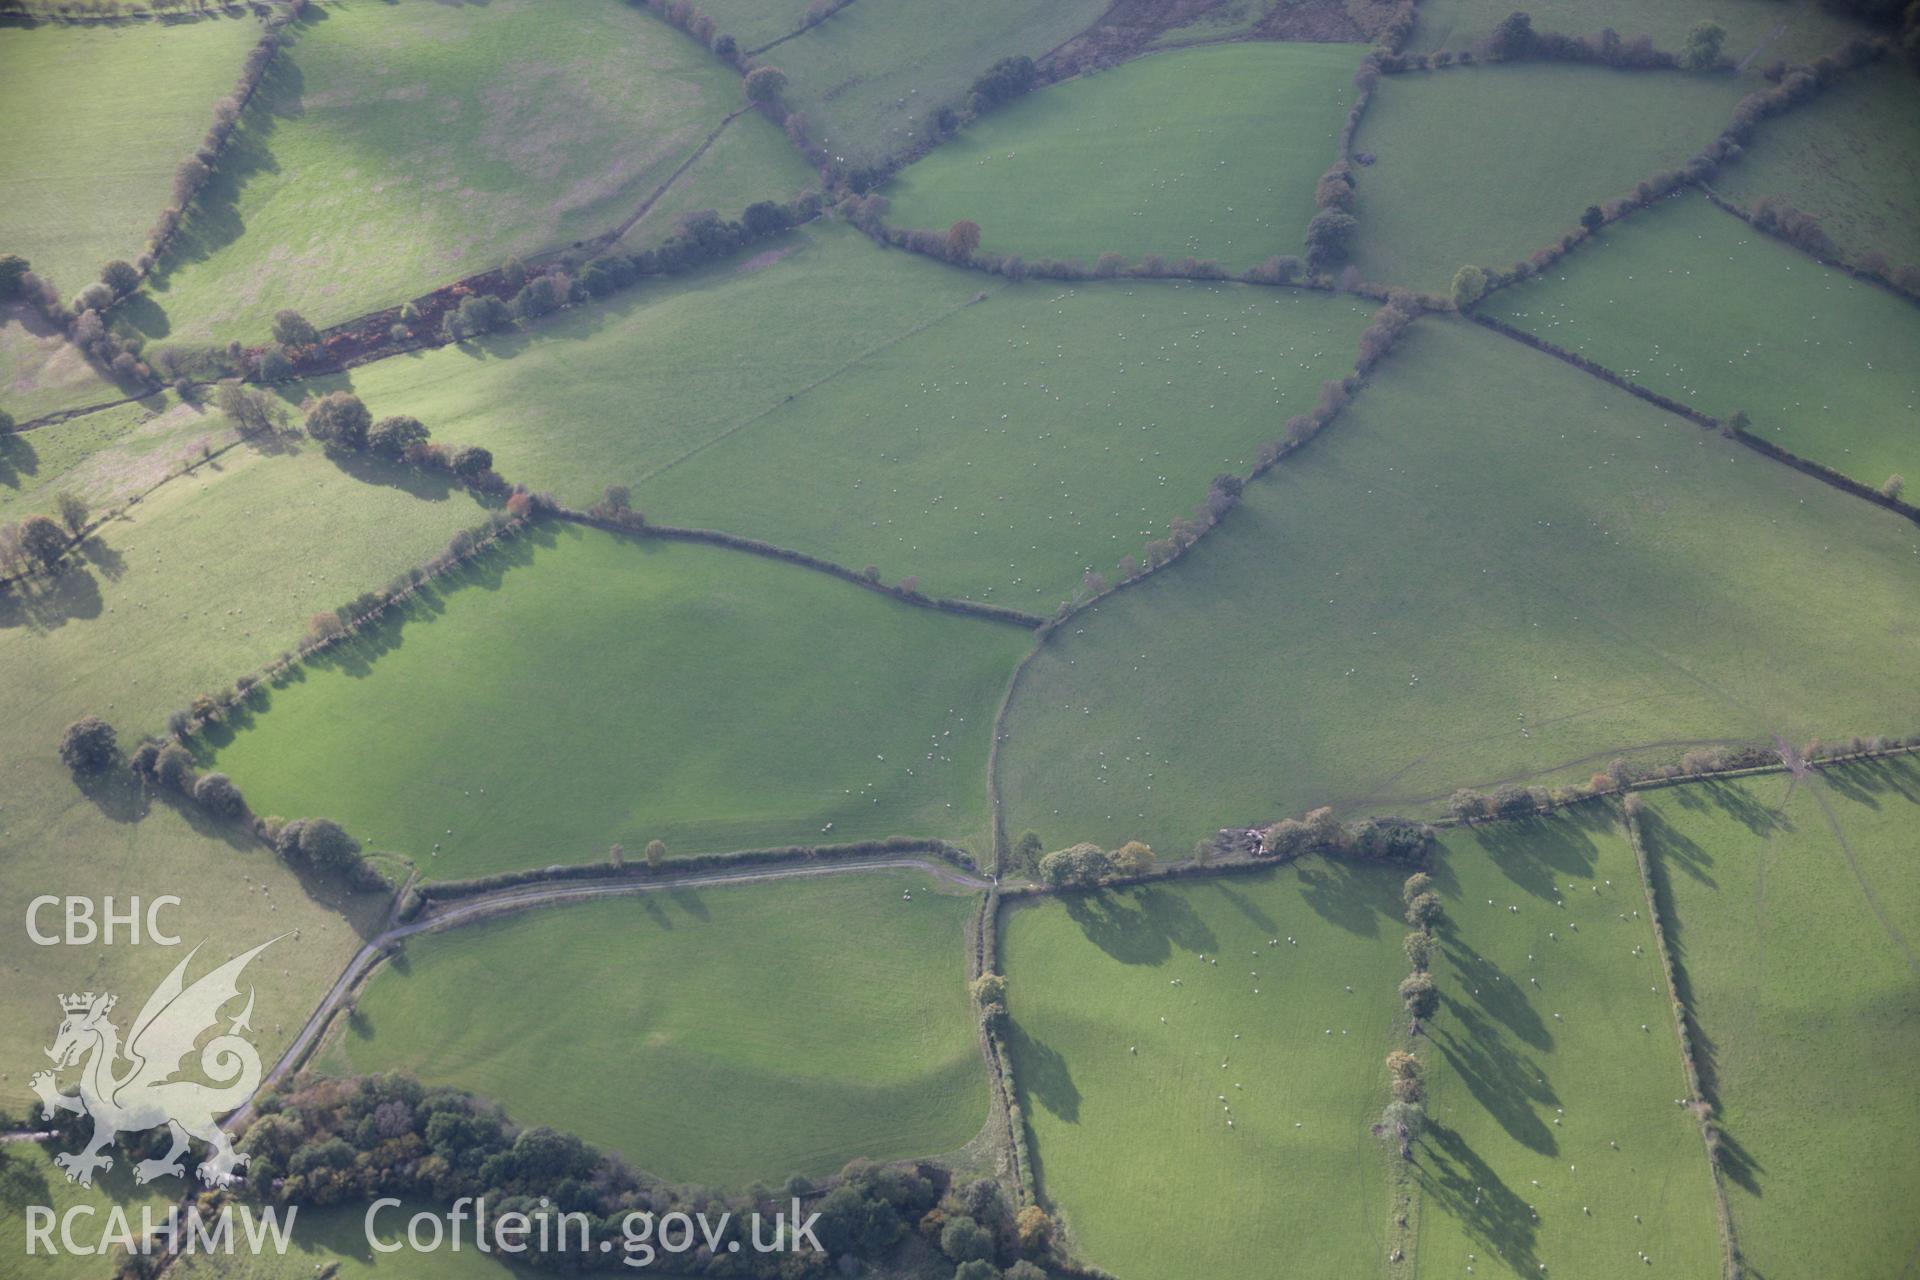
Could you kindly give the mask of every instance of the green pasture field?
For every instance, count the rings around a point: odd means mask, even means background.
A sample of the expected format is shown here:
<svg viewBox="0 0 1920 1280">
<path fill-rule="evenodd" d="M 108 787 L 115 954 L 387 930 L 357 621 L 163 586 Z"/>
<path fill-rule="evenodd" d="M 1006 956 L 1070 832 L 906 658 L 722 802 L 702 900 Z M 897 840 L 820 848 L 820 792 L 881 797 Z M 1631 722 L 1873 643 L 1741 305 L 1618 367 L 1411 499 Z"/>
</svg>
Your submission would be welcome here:
<svg viewBox="0 0 1920 1280">
<path fill-rule="evenodd" d="M 1642 826 L 1662 891 L 1662 908 L 1685 980 L 1683 992 L 1700 1027 L 1703 1067 L 1727 1132 L 1725 1185 L 1742 1254 L 1755 1275 L 1899 1275 L 1915 1255 L 1916 1235 L 1909 1207 L 1920 1195 L 1920 1179 L 1906 1135 L 1920 1118 L 1914 1092 L 1889 1064 L 1910 1060 L 1920 1048 L 1920 969 L 1915 957 L 1919 903 L 1912 858 L 1920 835 L 1920 764 L 1907 757 L 1827 769 L 1797 781 L 1778 775 L 1654 792 Z"/>
<path fill-rule="evenodd" d="M 0 253 L 18 253 L 69 298 L 98 278 L 100 266 L 113 259 L 132 260 L 145 250 L 148 230 L 169 202 L 173 172 L 191 154 L 213 119 L 213 103 L 230 91 L 262 27 L 250 18 L 225 16 L 178 23 L 141 22 L 114 24 L 9 23 L 0 26 L 0 118 L 8 122 L 5 155 L 0 158 Z"/>
<path fill-rule="evenodd" d="M 1240 506 L 1179 563 L 1081 614 L 1054 635 L 1016 687 L 1000 761 L 1009 832 L 1036 829 L 1048 847 L 1139 838 L 1176 857 L 1221 826 L 1262 822 L 1327 803 L 1344 812 L 1434 812 L 1456 786 L 1586 779 L 1619 754 L 1672 758 L 1693 743 L 1907 730 L 1919 709 L 1908 671 L 1920 653 L 1920 536 L 1909 522 L 1654 409 L 1599 380 L 1460 320 L 1421 321 L 1325 435 L 1248 487 Z"/>
<path fill-rule="evenodd" d="M 1920 147 L 1920 98 L 1909 70 L 1890 62 L 1867 69 L 1827 90 L 1803 106 L 1772 119 L 1756 131 L 1736 162 L 1722 166 L 1712 182 L 1720 194 L 1749 208 L 1769 196 L 1816 216 L 1837 245 L 1853 256 L 1878 249 L 1894 264 L 1920 263 L 1920 176 L 1910 159 Z"/>
<path fill-rule="evenodd" d="M 484 1255 L 475 1247 L 471 1221 L 459 1252 L 446 1245 L 432 1252 L 409 1248 L 405 1234 L 407 1221 L 416 1213 L 430 1213 L 445 1222 L 449 1207 L 413 1202 L 384 1206 L 374 1221 L 381 1244 L 401 1246 L 393 1253 L 378 1252 L 369 1246 L 365 1226 L 367 1206 L 357 1204 L 339 1207 L 299 1205 L 286 1254 L 236 1249 L 233 1255 L 184 1254 L 167 1275 L 183 1280 L 313 1280 L 322 1275 L 328 1280 L 390 1280 L 396 1277 L 424 1280 L 527 1280 L 545 1273 L 509 1262 L 497 1251 Z M 237 1208 L 235 1231 L 240 1230 Z"/>
<path fill-rule="evenodd" d="M 478 511 L 463 495 L 430 502 L 397 487 L 349 478 L 314 450 L 269 457 L 243 447 L 190 477 L 169 482 L 89 541 L 83 559 L 57 578 L 0 594 L 0 757 L 9 762 L 0 809 L 0 858 L 11 886 L 38 894 L 130 897 L 177 893 L 183 904 L 166 918 L 187 946 L 205 941 L 203 956 L 226 956 L 291 930 L 253 965 L 258 1002 L 253 1019 L 263 1060 L 278 1055 L 385 908 L 384 900 L 344 899 L 330 884 L 303 884 L 252 838 L 158 795 L 140 796 L 122 771 L 84 792 L 56 757 L 63 726 L 88 713 L 115 724 L 125 750 L 201 691 L 222 687 L 296 642 L 314 611 L 332 607 L 435 553 L 455 531 L 478 521 Z M 0 1040 L 0 1073 L 19 1083 L 40 1067 L 60 1017 L 56 996 L 77 989 L 114 990 L 134 1008 L 181 957 L 171 947 L 36 947 L 17 918 L 0 936 L 0 1019 L 20 1033 Z"/>
<path fill-rule="evenodd" d="M 65 1170 L 54 1165 L 49 1152 L 33 1142 L 0 1144 L 0 1253 L 7 1275 L 22 1280 L 98 1280 L 105 1272 L 99 1257 L 68 1253 L 60 1243 L 59 1216 L 84 1205 L 95 1210 L 93 1218 L 81 1213 L 73 1219 L 75 1242 L 93 1248 L 108 1225 L 111 1208 L 119 1206 L 136 1235 L 142 1230 L 142 1209 L 150 1210 L 156 1223 L 164 1221 L 170 1200 L 167 1189 L 182 1184 L 162 1181 L 143 1187 L 134 1183 L 131 1160 L 117 1159 L 113 1170 L 97 1174 L 93 1188 L 82 1188 L 68 1181 Z M 50 1255 L 42 1243 L 34 1240 L 35 1252 L 28 1256 L 28 1207 L 48 1207 L 56 1216 L 52 1239 L 58 1251 Z M 10 1114 L 20 1115 L 26 1108 L 9 1095 L 5 1104 Z M 23 1084 L 18 1090 L 22 1097 L 32 1101 Z M 47 1028 L 50 1039 L 58 1014 Z M 16 1092 L 10 1083 L 6 1093 Z"/>
<path fill-rule="evenodd" d="M 1560 240 L 1588 206 L 1628 193 L 1658 170 L 1678 167 L 1721 132 L 1740 97 L 1753 86 L 1736 77 L 1672 72 L 1627 72 L 1601 67 L 1548 63 L 1521 63 L 1381 78 L 1354 145 L 1377 160 L 1359 169 L 1355 262 L 1368 280 L 1443 292 L 1463 264 L 1505 268 Z"/>
<path fill-rule="evenodd" d="M 1446 908 L 1433 973 L 1443 1003 L 1414 1049 L 1428 1068 L 1430 1126 L 1415 1152 L 1421 1203 L 1415 1255 L 1420 1276 L 1508 1275 L 1609 1278 L 1649 1271 L 1662 1276 L 1718 1277 L 1720 1250 L 1712 1177 L 1696 1120 L 1674 1100 L 1686 1094 L 1681 1055 L 1639 874 L 1629 842 L 1610 805 L 1590 805 L 1549 818 L 1446 831 L 1435 875 Z"/>
<path fill-rule="evenodd" d="M 258 813 L 333 816 L 370 847 L 414 857 L 428 877 L 450 879 L 601 858 L 616 840 L 634 857 L 655 837 L 677 854 L 906 835 L 949 837 L 978 853 L 985 849 L 984 776 L 989 726 L 1009 671 L 1031 642 L 1026 630 L 913 607 L 816 572 L 751 555 L 697 544 L 640 542 L 573 526 L 543 527 L 439 584 L 428 601 L 310 664 L 292 684 L 271 691 L 249 725 L 202 744 L 208 763 L 232 775 Z"/>
<path fill-rule="evenodd" d="M 487 446 L 502 474 L 582 507 L 597 500 L 608 483 L 633 483 L 728 434 L 907 333 L 965 305 L 986 281 L 905 253 L 882 256 L 861 234 L 845 226 L 817 222 L 748 254 L 673 280 L 618 292 L 593 307 L 574 308 L 527 329 L 376 362 L 290 392 L 290 400 L 344 386 L 362 397 L 376 416 L 405 412 L 422 419 L 439 439 Z"/>
<path fill-rule="evenodd" d="M 1386 1149 L 1368 1131 L 1387 1098 L 1384 1055 L 1405 1039 L 1405 1018 L 1394 989 L 1406 972 L 1399 892 L 1403 871 L 1312 861 L 1258 874 L 1038 900 L 1013 907 L 1003 917 L 1002 964 L 1008 979 L 1013 1065 L 1044 1200 L 1061 1215 L 1077 1256 L 1118 1275 L 1170 1279 L 1271 1274 L 1353 1276 L 1384 1270 L 1388 1221 Z"/>
<path fill-rule="evenodd" d="M 33 310 L 21 303 L 0 305 L 0 407 L 20 425 L 48 413 L 119 399 L 124 393 L 97 371 L 79 350 Z"/>
<path fill-rule="evenodd" d="M 1154 55 L 1037 92 L 988 115 L 900 174 L 884 191 L 893 203 L 886 220 L 902 227 L 941 229 L 964 217 L 980 223 L 982 251 L 1092 261 L 1112 251 L 1134 262 L 1147 253 L 1216 260 L 1231 270 L 1242 270 L 1276 254 L 1299 254 L 1304 230 L 1315 212 L 1314 184 L 1336 156 L 1338 135 L 1356 91 L 1351 81 L 1361 48 L 1349 45 L 1238 43 Z"/>
<path fill-rule="evenodd" d="M 355 1016 L 319 1069 L 358 1072 L 404 1069 L 427 1081 L 474 1090 L 500 1103 L 515 1121 L 568 1130 L 662 1178 L 731 1187 L 829 1175 L 857 1156 L 895 1160 L 960 1149 L 979 1132 L 988 1112 L 987 1080 L 967 995 L 964 932 L 978 899 L 941 889 L 925 871 L 832 874 L 746 886 L 687 888 L 536 911 L 411 940 L 404 961 L 381 971 L 358 1002 Z M 556 1075 L 556 1054 L 570 1065 Z"/>
<path fill-rule="evenodd" d="M 1684 48 L 1690 28 L 1702 21 L 1718 22 L 1727 33 L 1722 52 L 1746 69 L 1759 69 L 1776 60 L 1809 61 L 1842 45 L 1860 29 L 1814 4 L 1784 5 L 1765 0 L 1532 0 L 1524 6 L 1537 30 L 1586 36 L 1610 27 L 1627 39 L 1649 34 L 1657 47 L 1677 52 Z M 1422 0 L 1411 48 L 1417 50 L 1459 50 L 1477 47 L 1516 7 L 1510 0 Z"/>
<path fill-rule="evenodd" d="M 760 113 L 752 112 L 735 117 L 712 146 L 661 194 L 622 239 L 622 245 L 629 250 L 661 243 L 678 231 L 685 214 L 708 208 L 734 219 L 749 205 L 762 200 L 786 201 L 821 184 L 818 177 L 777 126 Z"/>
<path fill-rule="evenodd" d="M 633 5 L 583 5 L 563 23 L 531 0 L 496 0 L 484 6 L 408 2 L 317 7 L 260 87 L 218 170 L 162 266 L 149 299 L 128 309 L 126 318 L 150 337 L 186 341 L 262 340 L 276 310 L 291 306 L 322 327 L 392 304 L 519 256 L 557 249 L 619 226 L 741 100 L 737 76 L 697 45 Z"/>
<path fill-rule="evenodd" d="M 1741 408 L 1751 415 L 1753 434 L 1877 487 L 1897 472 L 1920 482 L 1920 371 L 1911 355 L 1920 348 L 1920 309 L 1880 288 L 1827 268 L 1691 194 L 1614 225 L 1543 277 L 1499 291 L 1483 304 L 1489 313 L 1722 420 Z"/>
<path fill-rule="evenodd" d="M 1038 57 L 1092 25 L 1108 8 L 1107 0 L 982 0 L 960 8 L 934 0 L 892 0 L 879 6 L 848 5 L 825 22 L 755 58 L 755 63 L 780 67 L 790 78 L 785 100 L 811 123 L 812 133 L 834 156 L 856 167 L 872 164 L 925 140 L 933 113 L 943 106 L 963 107 L 973 81 L 1002 58 L 1017 55 Z"/>
<path fill-rule="evenodd" d="M 1321 381 L 1348 371 L 1369 304 L 1231 284 L 1000 282 L 873 246 L 851 229 L 822 224 L 687 279 L 634 291 L 519 333 L 368 365 L 313 389 L 351 385 L 376 414 L 416 414 L 442 439 L 486 444 L 503 474 L 584 507 L 611 481 L 635 484 L 635 504 L 656 520 L 747 533 L 899 578 L 917 574 L 924 589 L 1046 610 L 1071 593 L 1089 565 L 1105 573 L 1201 500 L 1215 473 L 1249 471 L 1257 445 L 1281 436 L 1286 418 L 1311 406 Z"/>
<path fill-rule="evenodd" d="M 660 520 L 744 532 L 858 566 L 875 563 L 889 581 L 913 573 L 925 589 L 1045 612 L 1076 593 L 1088 568 L 1107 574 L 1201 502 L 1215 474 L 1250 472 L 1259 445 L 1283 436 L 1286 418 L 1311 408 L 1322 382 L 1348 371 L 1372 307 L 1321 295 L 1237 285 L 1120 282 L 1073 285 L 1036 281 L 1005 287 L 848 368 L 832 380 L 773 409 L 747 428 L 646 478 L 635 501 Z"/>
</svg>

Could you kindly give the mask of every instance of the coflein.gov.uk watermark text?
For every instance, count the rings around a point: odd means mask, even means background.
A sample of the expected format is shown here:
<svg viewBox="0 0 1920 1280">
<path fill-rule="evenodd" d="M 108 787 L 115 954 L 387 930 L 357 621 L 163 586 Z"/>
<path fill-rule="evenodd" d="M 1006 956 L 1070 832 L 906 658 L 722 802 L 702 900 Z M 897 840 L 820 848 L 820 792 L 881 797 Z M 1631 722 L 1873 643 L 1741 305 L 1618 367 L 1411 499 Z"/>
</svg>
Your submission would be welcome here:
<svg viewBox="0 0 1920 1280">
<path fill-rule="evenodd" d="M 732 1214 L 630 1212 L 617 1220 L 618 1235 L 595 1238 L 593 1221 L 583 1212 L 548 1212 L 543 1198 L 541 1212 L 490 1212 L 485 1199 L 461 1197 L 444 1212 L 420 1211 L 402 1217 L 403 1202 L 393 1198 L 376 1199 L 367 1209 L 362 1224 L 368 1248 L 382 1254 L 473 1250 L 485 1254 L 616 1254 L 623 1265 L 643 1269 L 662 1257 L 704 1251 L 711 1253 L 823 1251 L 814 1229 L 820 1214 L 805 1214 L 797 1197 L 788 1212 L 754 1213 L 736 1221 Z M 299 1206 L 285 1208 L 226 1205 L 213 1214 L 172 1204 L 163 1215 L 143 1206 L 138 1231 L 122 1206 L 97 1207 L 81 1203 L 58 1213 L 50 1206 L 27 1205 L 25 1241 L 28 1256 L 95 1256 L 119 1249 L 140 1254 L 286 1254 Z"/>
</svg>

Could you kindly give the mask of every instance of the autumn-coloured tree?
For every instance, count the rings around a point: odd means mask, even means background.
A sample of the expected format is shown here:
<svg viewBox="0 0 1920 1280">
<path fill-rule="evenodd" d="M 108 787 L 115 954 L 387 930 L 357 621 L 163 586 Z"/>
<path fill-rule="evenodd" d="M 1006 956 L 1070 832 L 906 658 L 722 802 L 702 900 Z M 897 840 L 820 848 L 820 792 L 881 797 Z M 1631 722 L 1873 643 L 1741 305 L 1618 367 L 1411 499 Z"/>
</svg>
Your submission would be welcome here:
<svg viewBox="0 0 1920 1280">
<path fill-rule="evenodd" d="M 949 256 L 956 261 L 966 261 L 978 250 L 981 240 L 981 228 L 977 222 L 969 219 L 961 219 L 953 223 L 947 232 L 946 243 Z"/>
</svg>

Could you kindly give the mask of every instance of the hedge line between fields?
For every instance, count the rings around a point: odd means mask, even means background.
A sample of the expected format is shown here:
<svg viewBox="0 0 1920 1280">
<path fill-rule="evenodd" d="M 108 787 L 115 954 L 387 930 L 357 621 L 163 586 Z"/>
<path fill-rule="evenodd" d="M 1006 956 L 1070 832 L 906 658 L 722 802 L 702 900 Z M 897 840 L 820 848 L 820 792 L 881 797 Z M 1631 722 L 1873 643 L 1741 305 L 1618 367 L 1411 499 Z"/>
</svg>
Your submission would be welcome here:
<svg viewBox="0 0 1920 1280">
<path fill-rule="evenodd" d="M 1877 489 L 1824 464 L 1806 458 L 1748 431 L 1728 431 L 1724 422 L 1630 380 L 1584 356 L 1477 311 L 1469 317 L 1486 328 L 1556 358 L 1702 428 L 1722 430 L 1745 447 L 1843 491 L 1920 523 L 1920 507 Z"/>
<path fill-rule="evenodd" d="M 710 544 L 801 565 L 912 604 L 944 612 L 1018 625 L 1031 630 L 1045 625 L 1046 618 L 1009 607 L 948 597 L 933 597 L 905 587 L 888 586 L 836 562 L 754 538 L 714 530 L 626 522 L 568 508 L 557 508 L 554 513 L 559 519 L 619 534 Z"/>
<path fill-rule="evenodd" d="M 1681 1053 L 1683 1069 L 1689 1092 L 1688 1107 L 1695 1115 L 1712 1174 L 1723 1257 L 1723 1272 L 1731 1280 L 1741 1274 L 1741 1255 L 1724 1186 L 1722 1137 L 1715 1109 L 1704 1088 L 1696 1051 L 1697 1032 L 1691 1012 L 1680 998 L 1678 972 L 1658 905 L 1654 870 L 1645 846 L 1639 821 L 1640 797 L 1631 795 L 1623 806 L 1623 820 L 1641 879 Z"/>
<path fill-rule="evenodd" d="M 601 862 L 551 865 L 544 868 L 504 872 L 476 879 L 419 883 L 409 891 L 410 900 L 402 904 L 397 919 L 408 922 L 434 903 L 459 901 L 507 889 L 535 885 L 600 880 L 646 881 L 675 878 L 689 873 L 789 863 L 800 864 L 842 862 L 891 854 L 916 853 L 933 855 L 972 875 L 979 870 L 963 848 L 940 839 L 893 836 L 882 839 L 821 846 L 793 845 L 676 857 L 655 870 L 644 863 Z"/>
</svg>

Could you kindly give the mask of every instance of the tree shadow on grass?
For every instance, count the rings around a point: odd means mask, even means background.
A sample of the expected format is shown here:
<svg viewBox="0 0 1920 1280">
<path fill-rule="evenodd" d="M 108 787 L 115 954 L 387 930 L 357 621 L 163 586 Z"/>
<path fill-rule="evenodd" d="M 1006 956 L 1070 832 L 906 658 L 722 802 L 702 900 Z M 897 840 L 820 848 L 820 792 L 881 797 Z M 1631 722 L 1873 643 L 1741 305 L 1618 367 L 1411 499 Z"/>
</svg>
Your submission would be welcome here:
<svg viewBox="0 0 1920 1280">
<path fill-rule="evenodd" d="M 1552 816 L 1513 819 L 1477 826 L 1469 831 L 1475 841 L 1504 875 L 1520 888 L 1547 903 L 1559 899 L 1556 884 L 1559 875 L 1592 878 L 1599 853 L 1594 837 L 1596 832 L 1615 827 L 1611 807 L 1587 805 L 1563 810 Z"/>
<path fill-rule="evenodd" d="M 1428 1121 L 1415 1158 L 1415 1173 L 1427 1202 L 1427 1212 L 1437 1209 L 1456 1219 L 1471 1239 L 1503 1260 L 1518 1273 L 1535 1276 L 1540 1268 L 1535 1254 L 1537 1222 L 1525 1201 L 1509 1188 L 1458 1132 L 1435 1120 Z"/>
<path fill-rule="evenodd" d="M 37 576 L 25 582 L 13 584 L 0 591 L 0 632 L 21 628 L 34 631 L 49 631 L 75 620 L 90 620 L 103 614 L 104 605 L 98 583 L 86 567 L 67 561 L 51 576 Z"/>
<path fill-rule="evenodd" d="M 1023 1111 L 1030 1111 L 1034 1101 L 1066 1123 L 1078 1123 L 1081 1095 L 1073 1081 L 1065 1059 L 1060 1053 L 1031 1036 L 1017 1020 L 1008 1020 L 1007 1039 L 1012 1056 L 1017 1096 Z"/>
<path fill-rule="evenodd" d="M 1712 864 L 1712 856 L 1650 808 L 1643 811 L 1639 825 L 1648 862 L 1653 897 L 1673 966 L 1673 986 L 1683 1012 L 1703 1099 L 1717 1115 L 1723 1114 L 1720 1102 L 1720 1081 L 1717 1068 L 1717 1043 L 1694 1015 L 1696 1005 L 1688 964 L 1688 924 L 1685 915 L 1677 909 L 1668 869 L 1676 865 L 1708 887 L 1718 887 L 1698 866 Z M 1727 1178 L 1753 1195 L 1762 1195 L 1759 1178 L 1764 1166 L 1724 1126 L 1721 1131 L 1719 1166 Z M 1777 825 L 1788 826 L 1783 817 Z"/>
<path fill-rule="evenodd" d="M 1462 999 L 1471 998 L 1491 1018 L 1533 1049 L 1543 1053 L 1552 1052 L 1553 1037 L 1533 1007 L 1523 987 L 1494 961 L 1462 942 L 1452 930 L 1445 930 L 1440 936 L 1441 950 L 1460 978 Z"/>
<path fill-rule="evenodd" d="M 1817 776 L 1845 799 L 1872 809 L 1879 809 L 1878 794 L 1891 790 L 1908 803 L 1920 804 L 1920 759 L 1907 755 L 1895 757 L 1879 757 L 1821 770 Z"/>
<path fill-rule="evenodd" d="M 356 677 L 369 676 L 380 658 L 403 645 L 407 627 L 435 622 L 446 610 L 448 597 L 463 589 L 498 591 L 510 570 L 532 564 L 537 550 L 553 546 L 558 541 L 552 531 L 538 525 L 493 545 L 484 553 L 419 586 L 406 602 L 350 637 L 307 659 L 307 665 Z"/>
<path fill-rule="evenodd" d="M 1715 861 L 1707 850 L 1664 819 L 1655 808 L 1649 807 L 1642 810 L 1639 822 L 1643 844 L 1657 866 L 1663 860 L 1683 871 L 1693 880 L 1708 888 L 1718 888 L 1717 882 L 1709 872 Z M 1662 902 L 1660 909 L 1665 920 L 1670 917 L 1670 907 Z"/>
<path fill-rule="evenodd" d="M 39 467 L 38 453 L 26 437 L 12 433 L 0 434 L 0 485 L 16 489 L 23 487 L 25 478 L 37 475 Z"/>
<path fill-rule="evenodd" d="M 1159 965 L 1168 960 L 1176 947 L 1196 955 L 1218 950 L 1217 938 L 1184 896 L 1156 887 L 1063 894 L 1059 897 L 1070 918 L 1080 927 L 1088 939 L 1110 956 L 1126 964 Z"/>
<path fill-rule="evenodd" d="M 268 68 L 219 157 L 220 162 L 191 205 L 151 277 L 142 306 L 116 308 L 115 319 L 151 338 L 164 337 L 172 330 L 159 296 L 169 291 L 174 274 L 186 265 L 204 261 L 239 240 L 247 229 L 239 211 L 245 188 L 256 176 L 280 172 L 270 144 L 279 119 L 302 115 L 303 76 L 294 59 L 283 52 Z"/>
<path fill-rule="evenodd" d="M 1451 1018 L 1429 1024 L 1427 1036 L 1484 1110 L 1495 1118 L 1513 1139 L 1542 1154 L 1557 1155 L 1557 1141 L 1533 1108 L 1558 1106 L 1556 1093 L 1536 1063 L 1505 1038 L 1494 1021 L 1475 1006 L 1443 993 L 1441 1003 Z"/>
<path fill-rule="evenodd" d="M 1294 872 L 1304 901 L 1326 921 L 1360 937 L 1378 937 L 1383 919 L 1391 924 L 1402 919 L 1404 908 L 1398 893 L 1399 883 L 1393 875 L 1376 866 L 1318 857 L 1294 863 Z"/>
</svg>

